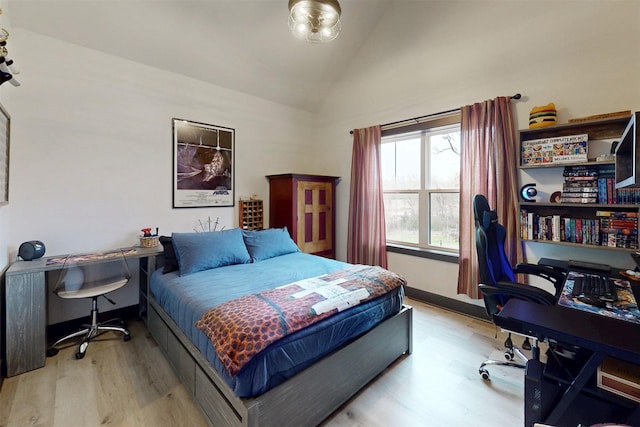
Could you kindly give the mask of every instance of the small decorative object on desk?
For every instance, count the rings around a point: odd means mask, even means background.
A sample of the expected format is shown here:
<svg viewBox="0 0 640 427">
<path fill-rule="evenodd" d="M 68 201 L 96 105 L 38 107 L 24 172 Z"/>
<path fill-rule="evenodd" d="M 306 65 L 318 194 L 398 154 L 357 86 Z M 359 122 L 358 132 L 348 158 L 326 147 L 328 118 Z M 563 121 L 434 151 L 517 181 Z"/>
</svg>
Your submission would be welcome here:
<svg viewBox="0 0 640 427">
<path fill-rule="evenodd" d="M 140 238 L 140 246 L 143 248 L 149 248 L 157 246 L 159 243 L 158 229 L 156 226 L 156 233 L 154 234 L 151 233 L 151 228 L 144 228 L 141 230 L 143 234 Z"/>
</svg>

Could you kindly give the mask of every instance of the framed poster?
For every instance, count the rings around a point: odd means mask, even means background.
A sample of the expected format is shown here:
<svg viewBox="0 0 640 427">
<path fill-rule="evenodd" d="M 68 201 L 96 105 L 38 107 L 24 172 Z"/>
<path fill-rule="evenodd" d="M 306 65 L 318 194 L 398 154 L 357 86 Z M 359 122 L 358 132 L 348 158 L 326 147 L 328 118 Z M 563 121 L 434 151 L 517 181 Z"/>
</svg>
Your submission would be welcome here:
<svg viewBox="0 0 640 427">
<path fill-rule="evenodd" d="M 9 203 L 8 193 L 9 191 L 9 172 L 10 136 L 10 116 L 2 105 L 0 105 L 0 206 Z"/>
<path fill-rule="evenodd" d="M 223 207 L 234 206 L 234 154 L 235 130 L 230 128 L 205 124 L 173 118 L 173 208 L 210 207 Z"/>
</svg>

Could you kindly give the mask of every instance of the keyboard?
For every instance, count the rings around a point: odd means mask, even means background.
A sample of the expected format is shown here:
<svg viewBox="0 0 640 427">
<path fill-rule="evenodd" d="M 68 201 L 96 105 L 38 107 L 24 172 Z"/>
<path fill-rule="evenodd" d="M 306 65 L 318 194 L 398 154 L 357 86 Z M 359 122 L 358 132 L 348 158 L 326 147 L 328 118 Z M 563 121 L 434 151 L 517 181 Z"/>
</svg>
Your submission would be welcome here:
<svg viewBox="0 0 640 427">
<path fill-rule="evenodd" d="M 598 299 L 602 301 L 614 302 L 618 298 L 614 284 L 605 276 L 594 274 L 589 274 L 585 273 L 574 278 L 574 285 L 572 291 L 572 295 L 576 297 L 582 296 L 584 297 Z"/>
</svg>

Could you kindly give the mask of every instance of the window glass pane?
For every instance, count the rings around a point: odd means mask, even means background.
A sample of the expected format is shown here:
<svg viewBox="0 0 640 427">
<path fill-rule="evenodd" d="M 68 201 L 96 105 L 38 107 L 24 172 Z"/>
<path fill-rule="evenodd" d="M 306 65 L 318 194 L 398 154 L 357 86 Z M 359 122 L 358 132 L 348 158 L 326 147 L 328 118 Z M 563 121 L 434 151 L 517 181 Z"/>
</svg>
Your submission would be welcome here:
<svg viewBox="0 0 640 427">
<path fill-rule="evenodd" d="M 386 190 L 399 189 L 420 189 L 420 137 L 408 139 L 398 140 L 383 143 L 381 152 L 382 160 L 382 166 L 383 188 Z"/>
<path fill-rule="evenodd" d="M 403 193 L 384 194 L 386 230 L 386 236 L 388 240 L 399 241 L 416 244 L 419 243 L 419 210 L 418 193 L 413 193 L 409 194 Z"/>
<path fill-rule="evenodd" d="M 452 249 L 459 249 L 459 193 L 430 193 L 429 199 L 430 201 L 430 213 L 429 244 L 433 246 Z"/>
<path fill-rule="evenodd" d="M 455 131 L 438 133 L 430 135 L 430 147 L 428 171 L 428 182 L 427 187 L 433 189 L 455 189 L 459 188 L 460 169 L 460 133 L 458 129 Z"/>
<path fill-rule="evenodd" d="M 385 203 L 387 240 L 391 242 L 455 252 L 459 250 L 458 211 L 460 168 L 460 123 L 442 126 L 436 123 L 442 123 L 435 120 L 431 128 L 425 121 L 423 130 L 413 130 L 403 134 L 392 133 L 382 138 L 382 175 Z"/>
</svg>

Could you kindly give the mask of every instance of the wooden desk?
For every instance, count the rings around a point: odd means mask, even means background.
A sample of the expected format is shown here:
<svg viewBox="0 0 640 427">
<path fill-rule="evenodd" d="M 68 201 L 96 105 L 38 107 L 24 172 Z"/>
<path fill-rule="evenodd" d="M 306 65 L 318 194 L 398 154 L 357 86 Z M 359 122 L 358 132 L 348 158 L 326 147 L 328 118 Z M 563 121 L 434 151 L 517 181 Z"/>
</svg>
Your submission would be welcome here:
<svg viewBox="0 0 640 427">
<path fill-rule="evenodd" d="M 599 392 L 591 383 L 597 369 L 605 356 L 611 356 L 640 365 L 640 324 L 610 318 L 596 314 L 562 306 L 547 306 L 520 300 L 510 299 L 499 314 L 493 318 L 496 325 L 515 332 L 537 337 L 542 340 L 550 340 L 577 346 L 591 353 L 576 377 L 566 385 L 559 399 L 553 403 L 548 415 L 545 419 L 535 420 L 546 424 L 557 425 L 564 414 L 570 410 L 571 405 L 581 392 L 588 389 L 596 396 Z M 640 425 L 640 406 L 630 408 L 629 402 L 619 402 L 627 406 L 628 419 L 624 422 L 633 425 Z M 525 408 L 525 419 L 528 413 Z"/>
<path fill-rule="evenodd" d="M 47 260 L 55 257 L 48 257 L 30 261 L 18 261 L 12 264 L 5 273 L 5 289 L 6 307 L 5 314 L 6 336 L 6 360 L 7 376 L 9 377 L 42 367 L 45 363 L 47 344 L 46 332 L 47 326 L 47 285 L 46 280 L 47 272 L 62 269 L 62 264 L 47 264 Z M 162 245 L 151 248 L 134 248 L 135 252 L 126 255 L 127 260 L 138 260 L 140 270 L 140 314 L 143 319 L 146 315 L 149 276 L 155 269 L 156 256 L 162 253 Z M 78 263 L 73 265 L 85 265 L 113 261 L 113 259 L 104 259 Z"/>
</svg>

